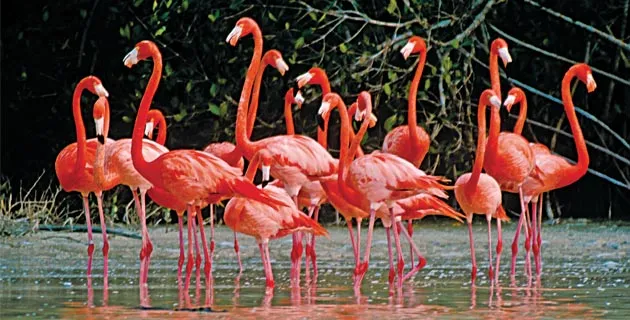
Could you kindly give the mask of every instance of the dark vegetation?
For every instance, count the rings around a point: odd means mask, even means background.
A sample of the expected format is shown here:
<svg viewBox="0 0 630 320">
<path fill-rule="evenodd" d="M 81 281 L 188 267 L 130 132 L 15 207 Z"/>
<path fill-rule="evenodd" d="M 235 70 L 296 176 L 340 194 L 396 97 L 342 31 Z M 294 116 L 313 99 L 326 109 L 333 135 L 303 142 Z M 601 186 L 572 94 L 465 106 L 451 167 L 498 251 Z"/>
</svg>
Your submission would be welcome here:
<svg viewBox="0 0 630 320">
<path fill-rule="evenodd" d="M 0 217 L 24 218 L 45 223 L 82 222 L 79 196 L 59 191 L 53 165 L 58 151 L 75 140 L 70 98 L 77 81 L 90 73 L 99 76 L 110 93 L 112 109 L 111 138 L 128 137 L 152 63 L 142 63 L 131 71 L 122 64 L 122 57 L 140 40 L 151 39 L 159 44 L 164 58 L 163 78 L 153 105 L 168 114 L 168 148 L 200 148 L 212 141 L 233 141 L 236 105 L 252 50 L 250 37 L 234 48 L 223 41 L 239 17 L 250 16 L 258 22 L 265 36 L 265 49 L 279 48 L 291 69 L 283 78 L 274 69 L 266 72 L 254 139 L 283 132 L 282 98 L 296 76 L 317 65 L 326 69 L 334 89 L 350 102 L 360 90 L 371 90 L 380 124 L 370 131 L 363 147 L 369 151 L 379 148 L 387 131 L 406 121 L 407 91 L 417 59 L 404 60 L 398 51 L 412 33 L 424 37 L 431 46 L 418 97 L 418 121 L 432 136 L 431 149 L 421 169 L 453 178 L 471 169 L 476 137 L 475 108 L 479 93 L 489 86 L 488 46 L 499 35 L 508 42 L 514 62 L 502 69 L 503 96 L 513 84 L 525 88 L 530 107 L 524 135 L 530 140 L 545 143 L 556 153 L 576 160 L 575 148 L 562 106 L 548 97 L 559 98 L 560 80 L 573 61 L 590 63 L 599 88 L 588 96 L 583 85 L 575 85 L 575 104 L 593 117 L 578 116 L 589 145 L 591 171 L 577 183 L 546 197 L 547 211 L 556 216 L 625 219 L 630 205 L 630 127 L 630 55 L 627 0 L 532 1 L 520 0 L 428 1 L 424 0 L 384 1 L 206 1 L 184 0 L 83 1 L 71 0 L 52 3 L 44 1 L 2 1 L 2 180 L 0 199 Z M 136 220 L 129 190 L 120 188 L 106 194 L 106 212 L 113 222 Z M 321 97 L 319 89 L 307 89 L 307 104 L 295 115 L 297 132 L 314 136 L 316 110 Z M 95 97 L 85 95 L 82 102 L 88 137 L 95 132 L 90 110 Z M 170 221 L 172 215 L 154 206 L 149 212 L 153 222 Z M 511 130 L 516 118 L 502 110 L 502 130 Z M 509 208 L 516 211 L 519 203 L 514 195 L 503 196 Z M 333 149 L 339 144 L 334 132 L 329 139 Z M 335 116 L 332 132 L 339 127 Z"/>
</svg>

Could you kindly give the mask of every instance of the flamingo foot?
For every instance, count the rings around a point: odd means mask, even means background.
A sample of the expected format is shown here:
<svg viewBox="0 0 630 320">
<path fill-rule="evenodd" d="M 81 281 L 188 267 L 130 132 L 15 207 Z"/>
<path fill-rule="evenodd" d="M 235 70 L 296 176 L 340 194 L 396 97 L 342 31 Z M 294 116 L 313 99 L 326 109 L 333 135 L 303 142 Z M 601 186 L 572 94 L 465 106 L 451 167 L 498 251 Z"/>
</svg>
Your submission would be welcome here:
<svg viewBox="0 0 630 320">
<path fill-rule="evenodd" d="M 424 257 L 420 256 L 418 258 L 418 264 L 410 271 L 403 277 L 403 281 L 405 281 L 412 277 L 418 272 L 423 269 L 426 265 L 426 260 Z"/>
</svg>

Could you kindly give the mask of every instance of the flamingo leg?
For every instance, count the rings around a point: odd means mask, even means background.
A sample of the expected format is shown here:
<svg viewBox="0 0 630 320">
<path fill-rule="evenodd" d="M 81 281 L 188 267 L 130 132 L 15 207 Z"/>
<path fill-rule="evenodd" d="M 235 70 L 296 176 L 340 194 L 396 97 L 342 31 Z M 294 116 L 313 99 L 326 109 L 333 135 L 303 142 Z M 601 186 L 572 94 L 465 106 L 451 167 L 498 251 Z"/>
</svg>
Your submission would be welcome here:
<svg viewBox="0 0 630 320">
<path fill-rule="evenodd" d="M 511 266 L 510 276 L 513 280 L 515 277 L 515 273 L 516 261 L 518 253 L 518 246 L 520 233 L 522 228 L 525 221 L 525 217 L 526 205 L 523 198 L 522 187 L 519 186 L 519 193 L 521 209 L 521 214 L 519 218 L 518 226 L 517 226 L 511 249 L 512 249 Z"/>
<path fill-rule="evenodd" d="M 212 203 L 210 206 L 210 222 L 211 230 L 210 249 L 210 271 L 211 269 L 213 260 L 213 256 L 215 248 L 215 243 L 214 239 L 215 235 L 214 228 L 214 206 Z"/>
<path fill-rule="evenodd" d="M 473 236 L 472 225 L 472 215 L 471 217 L 467 219 L 470 246 L 472 267 L 471 276 L 471 277 L 472 286 L 474 286 L 477 274 L 477 268 L 475 252 Z"/>
<path fill-rule="evenodd" d="M 524 245 L 526 253 L 525 261 L 525 265 L 526 273 L 528 277 L 528 287 L 531 286 L 532 275 L 531 260 L 531 222 L 530 217 L 529 210 L 527 210 L 524 224 L 525 228 L 525 241 Z"/>
<path fill-rule="evenodd" d="M 539 248 L 537 240 L 538 225 L 538 215 L 539 213 L 537 211 L 538 207 L 538 203 L 536 202 L 532 202 L 532 218 L 531 216 L 532 224 L 531 231 L 532 235 L 531 238 L 532 244 L 532 248 L 534 259 L 536 269 L 536 273 L 538 276 L 539 265 L 538 256 L 539 252 Z"/>
<path fill-rule="evenodd" d="M 399 290 L 402 290 L 402 286 L 404 266 L 404 261 L 402 253 L 402 249 L 400 241 L 400 232 L 398 224 L 392 207 L 390 207 L 389 210 L 392 223 L 393 232 L 396 248 L 398 261 L 397 262 L 397 286 Z"/>
<path fill-rule="evenodd" d="M 309 238 L 308 240 L 308 234 L 307 237 L 305 250 L 306 251 L 305 258 L 305 271 L 306 281 L 310 283 L 310 269 L 309 265 L 312 257 L 312 243 Z M 314 211 L 315 210 L 315 206 L 310 206 L 308 210 L 308 217 L 312 219 Z"/>
<path fill-rule="evenodd" d="M 178 214 L 179 236 L 180 253 L 178 261 L 178 272 L 177 279 L 178 285 L 181 289 L 182 274 L 182 270 L 184 262 L 185 256 L 184 251 L 183 230 L 183 216 L 179 214 Z"/>
<path fill-rule="evenodd" d="M 291 274 L 295 285 L 299 285 L 300 279 L 301 260 L 303 251 L 301 231 L 298 231 L 292 234 L 293 245 L 293 249 L 291 254 L 292 266 L 292 270 Z M 298 205 L 298 198 L 295 194 L 292 198 L 297 207 Z"/>
<path fill-rule="evenodd" d="M 234 251 L 235 251 L 239 267 L 239 275 L 242 274 L 243 268 L 240 255 L 240 250 L 239 243 L 238 241 L 236 232 L 234 230 L 233 234 L 234 238 Z"/>
<path fill-rule="evenodd" d="M 193 228 L 194 232 L 193 234 L 193 238 L 195 257 L 196 282 L 196 287 L 199 287 L 201 275 L 201 260 L 202 260 L 200 251 L 199 246 L 198 239 L 199 227 L 196 222 L 195 218 L 191 221 Z M 193 206 L 193 210 L 195 210 L 195 215 L 199 215 L 196 209 L 196 206 Z"/>
<path fill-rule="evenodd" d="M 402 226 L 400 222 L 397 223 L 399 223 L 399 227 L 402 231 L 402 233 L 407 239 L 408 240 L 413 251 L 418 258 L 418 264 L 414 267 L 403 277 L 403 281 L 405 281 L 410 278 L 422 269 L 426 264 L 426 260 L 421 254 L 415 243 L 412 238 L 406 231 Z"/>
<path fill-rule="evenodd" d="M 387 238 L 388 256 L 389 260 L 389 265 L 390 267 L 388 277 L 388 281 L 390 289 L 390 293 L 392 292 L 393 284 L 396 272 L 394 266 L 392 248 L 390 227 L 385 227 L 386 234 Z"/>
<path fill-rule="evenodd" d="M 142 241 L 141 248 L 139 253 L 140 263 L 139 283 L 140 287 L 141 297 L 142 297 L 143 287 L 146 282 L 144 276 L 145 275 L 144 270 L 146 268 L 144 248 L 145 244 L 144 227 L 142 229 Z M 136 188 L 131 188 L 135 206 L 136 210 L 141 222 L 141 225 L 143 225 L 144 217 L 142 216 L 142 212 L 140 208 L 140 202 L 138 194 Z"/>
<path fill-rule="evenodd" d="M 355 261 L 355 268 L 358 267 L 359 263 L 359 259 L 360 259 L 358 251 L 357 244 L 355 240 L 352 224 L 352 222 L 351 217 L 350 219 L 346 219 L 346 222 L 348 229 L 350 237 L 354 255 Z"/>
<path fill-rule="evenodd" d="M 538 248 L 539 252 L 538 254 L 537 269 L 537 275 L 540 276 L 542 272 L 542 234 L 541 236 L 542 230 L 542 224 L 543 202 L 543 198 L 541 195 L 539 199 L 538 220 L 538 227 L 537 238 L 536 240 L 538 244 Z"/>
<path fill-rule="evenodd" d="M 316 237 L 313 233 L 311 236 L 311 251 L 312 249 L 311 256 L 311 260 L 313 268 L 313 277 L 317 279 L 318 273 L 317 263 L 316 246 Z M 320 206 L 317 206 L 314 211 L 314 219 L 316 223 L 318 220 L 319 213 L 320 209 Z"/>
<path fill-rule="evenodd" d="M 146 222 L 146 190 L 140 190 L 140 208 L 142 217 L 141 221 L 142 227 L 143 247 L 145 263 L 144 272 L 143 279 L 144 277 L 144 284 L 148 286 L 148 274 L 153 247 L 152 242 L 149 235 L 148 228 Z"/>
<path fill-rule="evenodd" d="M 488 249 L 489 265 L 489 269 L 488 273 L 491 283 L 493 283 L 494 276 L 493 269 L 492 247 L 491 223 L 492 219 L 492 215 L 490 214 L 486 214 L 486 217 L 488 225 Z"/>
<path fill-rule="evenodd" d="M 204 257 L 204 274 L 206 281 L 206 286 L 208 286 L 210 282 L 212 262 L 208 246 L 204 228 L 202 215 L 199 207 L 196 207 L 197 217 L 197 223 L 199 227 L 200 232 L 203 251 Z"/>
<path fill-rule="evenodd" d="M 188 218 L 187 224 L 188 234 L 188 260 L 186 265 L 186 269 L 185 284 L 184 288 L 186 296 L 188 296 L 191 275 L 194 262 L 193 249 L 193 241 L 191 241 L 193 238 L 193 225 L 194 221 L 193 214 L 193 208 L 189 205 L 187 206 Z"/>
<path fill-rule="evenodd" d="M 407 221 L 407 231 L 410 237 L 411 236 L 412 238 L 413 234 L 413 219 L 412 221 L 411 219 Z M 414 265 L 414 251 L 412 246 L 410 242 L 409 251 L 410 249 L 410 265 L 412 269 Z"/>
<path fill-rule="evenodd" d="M 92 228 L 88 195 L 81 196 L 83 199 L 84 211 L 86 219 L 86 223 L 88 232 L 88 244 L 87 251 L 88 255 L 87 272 L 87 276 L 91 278 L 92 261 L 94 249 L 94 245 L 92 232 Z"/>
<path fill-rule="evenodd" d="M 100 220 L 102 232 L 103 242 L 103 246 L 102 250 L 103 256 L 103 267 L 104 283 L 108 282 L 108 261 L 109 243 L 107 234 L 106 229 L 106 223 L 104 214 L 103 209 L 102 197 L 102 193 L 100 192 L 96 193 Z"/>
<path fill-rule="evenodd" d="M 501 220 L 497 218 L 497 238 L 496 255 L 497 253 L 496 259 L 495 274 L 495 278 L 494 280 L 497 285 L 499 282 L 499 277 L 500 259 L 502 251 L 502 237 Z"/>
<path fill-rule="evenodd" d="M 355 294 L 359 294 L 362 281 L 367 271 L 369 263 L 370 253 L 372 241 L 373 231 L 375 220 L 375 208 L 370 207 L 370 218 L 368 228 L 367 238 L 366 245 L 366 249 L 363 262 L 361 264 L 355 271 L 356 276 L 356 280 L 354 286 Z"/>
<path fill-rule="evenodd" d="M 261 254 L 261 258 L 263 266 L 266 279 L 266 285 L 267 289 L 275 287 L 275 283 L 273 278 L 273 274 L 271 269 L 271 265 L 269 260 L 268 241 L 266 238 L 259 243 L 259 249 Z"/>
</svg>

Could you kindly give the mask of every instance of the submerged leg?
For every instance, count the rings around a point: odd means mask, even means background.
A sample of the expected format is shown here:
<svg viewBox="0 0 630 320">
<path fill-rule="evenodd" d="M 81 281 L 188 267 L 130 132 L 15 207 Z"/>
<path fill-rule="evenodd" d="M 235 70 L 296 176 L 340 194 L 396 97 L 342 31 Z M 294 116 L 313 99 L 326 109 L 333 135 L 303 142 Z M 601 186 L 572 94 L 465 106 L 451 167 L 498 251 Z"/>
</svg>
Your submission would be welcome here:
<svg viewBox="0 0 630 320">
<path fill-rule="evenodd" d="M 182 281 L 182 270 L 184 262 L 185 256 L 184 251 L 183 230 L 183 217 L 182 215 L 178 213 L 179 236 L 180 253 L 178 261 L 178 266 L 177 281 L 179 286 L 181 287 Z"/>
<path fill-rule="evenodd" d="M 311 236 L 311 251 L 312 249 L 311 256 L 311 260 L 313 268 L 313 277 L 317 279 L 318 273 L 317 263 L 316 246 L 316 237 L 313 233 Z M 314 219 L 316 223 L 318 220 L 319 213 L 320 209 L 320 205 L 315 208 L 314 215 Z"/>
<path fill-rule="evenodd" d="M 475 252 L 473 236 L 472 225 L 472 215 L 471 217 L 467 219 L 470 246 L 471 258 L 472 265 L 471 278 L 472 286 L 474 286 L 476 278 L 477 272 L 477 268 Z"/>
<path fill-rule="evenodd" d="M 386 234 L 387 238 L 388 256 L 389 260 L 389 265 L 390 267 L 388 277 L 388 281 L 390 289 L 390 293 L 392 292 L 391 289 L 392 290 L 396 273 L 394 265 L 392 249 L 391 236 L 390 227 L 385 227 Z"/>
<path fill-rule="evenodd" d="M 397 224 L 396 219 L 392 206 L 389 209 L 390 214 L 390 218 L 392 222 L 393 234 L 397 252 L 397 278 L 398 276 L 397 283 L 398 290 L 402 290 L 402 286 L 404 266 L 404 259 L 402 253 L 402 249 L 400 241 L 400 231 L 398 227 L 398 222 Z"/>
<path fill-rule="evenodd" d="M 300 279 L 300 274 L 302 253 L 304 249 L 302 243 L 302 236 L 300 231 L 299 231 L 292 234 L 293 246 L 293 250 L 291 255 L 292 263 L 292 275 L 293 281 L 295 285 L 299 285 Z M 296 194 L 292 198 L 297 207 L 298 205 L 298 198 Z"/>
<path fill-rule="evenodd" d="M 496 255 L 497 253 L 496 259 L 495 274 L 495 278 L 494 280 L 497 285 L 499 282 L 499 277 L 500 259 L 502 251 L 502 237 L 501 220 L 497 219 L 497 238 Z"/>
<path fill-rule="evenodd" d="M 188 218 L 187 222 L 188 236 L 188 260 L 186 265 L 186 269 L 185 284 L 184 288 L 186 296 L 188 296 L 191 275 L 194 262 L 193 249 L 193 225 L 194 221 L 193 214 L 193 208 L 189 205 L 187 206 Z"/>
<path fill-rule="evenodd" d="M 415 243 L 412 238 L 402 227 L 402 225 L 398 225 L 401 229 L 403 234 L 407 239 L 413 251 L 418 258 L 418 262 L 416 266 L 412 266 L 412 270 L 411 270 L 403 277 L 403 281 L 405 281 L 410 278 L 422 269 L 426 264 L 426 260 L 421 254 Z"/>
<path fill-rule="evenodd" d="M 263 266 L 266 279 L 266 287 L 268 288 L 272 288 L 276 285 L 275 284 L 272 271 L 270 269 L 271 266 L 269 262 L 268 251 L 268 240 L 264 239 L 259 244 L 259 249 L 261 254 L 261 258 Z"/>
<path fill-rule="evenodd" d="M 518 253 L 519 236 L 525 221 L 525 217 L 526 205 L 523 200 L 522 187 L 519 187 L 519 196 L 521 200 L 520 202 L 521 208 L 521 213 L 518 224 L 512 244 L 511 270 L 510 273 L 511 278 L 514 279 L 515 277 L 515 273 L 516 261 Z"/>
<path fill-rule="evenodd" d="M 355 295 L 360 293 L 360 289 L 362 281 L 367 271 L 369 263 L 370 253 L 371 248 L 373 231 L 375 219 L 375 208 L 371 206 L 370 211 L 370 218 L 368 228 L 367 238 L 366 245 L 366 249 L 363 260 L 359 267 L 355 270 L 356 278 L 354 286 Z"/>
<path fill-rule="evenodd" d="M 486 217 L 488 225 L 488 247 L 489 267 L 489 274 L 488 272 L 490 282 L 493 283 L 494 279 L 493 267 L 492 248 L 491 224 L 492 218 L 492 214 L 486 214 Z"/>
<path fill-rule="evenodd" d="M 534 254 L 534 260 L 536 268 L 536 273 L 538 276 L 539 266 L 539 262 L 538 258 L 539 252 L 539 247 L 537 239 L 538 225 L 537 227 L 538 221 L 538 215 L 537 208 L 538 210 L 538 205 L 537 201 L 532 201 L 532 218 L 531 216 L 532 224 L 531 231 L 532 235 L 531 237 L 533 256 Z"/>
<path fill-rule="evenodd" d="M 542 224 L 543 202 L 543 198 L 541 195 L 539 199 L 538 222 L 538 230 L 537 234 L 538 250 L 539 250 L 538 257 L 537 271 L 537 275 L 540 276 L 542 272 Z"/>
<path fill-rule="evenodd" d="M 148 274 L 153 247 L 152 242 L 149 235 L 148 228 L 146 222 L 146 190 L 140 190 L 140 200 L 141 220 L 142 226 L 143 248 L 144 258 L 145 262 L 143 279 L 144 277 L 144 284 L 147 285 L 148 278 Z"/>
<path fill-rule="evenodd" d="M 109 243 L 107 234 L 106 229 L 106 222 L 103 210 L 102 193 L 99 191 L 96 195 L 102 232 L 103 242 L 103 246 L 102 250 L 103 256 L 103 268 L 104 282 L 107 282 L 108 276 L 108 261 Z"/>
<path fill-rule="evenodd" d="M 210 206 L 210 224 L 211 228 L 210 249 L 210 270 L 212 270 L 213 256 L 215 248 L 214 233 L 214 206 L 212 203 Z"/>
<path fill-rule="evenodd" d="M 410 237 L 411 236 L 412 238 L 413 234 L 413 219 L 412 221 L 411 219 L 407 221 L 407 231 Z M 412 246 L 410 242 L 409 251 L 410 249 L 410 267 L 413 268 L 414 264 L 414 251 Z"/>
<path fill-rule="evenodd" d="M 211 258 L 206 238 L 204 226 L 200 208 L 196 206 L 197 221 L 199 228 L 200 232 L 203 251 L 204 257 L 204 273 L 206 281 L 206 286 L 208 286 L 210 282 L 211 274 Z"/>
<path fill-rule="evenodd" d="M 94 249 L 94 244 L 93 240 L 91 220 L 89 202 L 87 195 L 82 196 L 86 221 L 88 236 L 88 244 L 87 251 L 88 255 L 87 270 L 87 276 L 91 278 L 92 261 Z"/>
<path fill-rule="evenodd" d="M 243 268 L 240 255 L 240 249 L 237 237 L 236 231 L 233 232 L 234 240 L 234 251 L 235 251 L 239 267 L 239 274 L 241 274 L 243 270 Z"/>
<path fill-rule="evenodd" d="M 196 284 L 197 287 L 199 287 L 201 276 L 201 260 L 202 260 L 200 251 L 198 238 L 199 228 L 200 228 L 197 224 L 195 218 L 191 221 L 194 230 L 193 237 L 195 257 Z M 195 210 L 195 215 L 199 214 L 198 213 L 196 209 L 196 206 L 193 206 L 193 210 Z"/>
</svg>

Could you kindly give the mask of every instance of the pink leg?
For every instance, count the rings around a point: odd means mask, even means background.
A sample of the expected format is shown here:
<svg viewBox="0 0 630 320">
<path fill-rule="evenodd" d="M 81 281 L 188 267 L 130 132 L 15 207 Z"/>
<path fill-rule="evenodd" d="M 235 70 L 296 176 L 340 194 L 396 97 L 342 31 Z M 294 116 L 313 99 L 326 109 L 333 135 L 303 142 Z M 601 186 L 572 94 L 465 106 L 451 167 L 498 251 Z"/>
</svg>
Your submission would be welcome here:
<svg viewBox="0 0 630 320">
<path fill-rule="evenodd" d="M 349 233 L 354 256 L 355 260 L 355 270 L 359 265 L 359 259 L 360 259 L 358 251 L 357 244 L 355 240 L 355 238 L 352 225 L 352 219 L 350 218 L 351 219 L 346 219 L 346 223 L 348 228 Z M 353 275 L 353 281 L 354 279 L 354 273 Z"/>
<path fill-rule="evenodd" d="M 201 276 L 201 259 L 202 261 L 198 240 L 199 227 L 197 224 L 195 218 L 191 221 L 193 228 L 194 232 L 193 234 L 193 238 L 195 257 L 196 282 L 196 286 L 199 287 Z M 193 210 L 195 210 L 197 216 L 197 211 L 195 206 L 193 206 Z"/>
<path fill-rule="evenodd" d="M 400 241 L 400 232 L 398 224 L 394 213 L 393 208 L 389 208 L 390 216 L 392 223 L 394 239 L 396 247 L 398 260 L 397 265 L 397 272 L 398 282 L 397 286 L 399 290 L 402 290 L 402 286 L 404 266 L 404 261 L 402 253 L 402 249 Z"/>
<path fill-rule="evenodd" d="M 495 278 L 495 283 L 498 284 L 499 282 L 499 277 L 500 259 L 502 251 L 502 237 L 501 220 L 497 218 L 497 238 L 498 236 L 497 243 L 496 251 L 497 257 L 496 257 Z"/>
<path fill-rule="evenodd" d="M 215 248 L 214 233 L 214 206 L 212 203 L 210 206 L 210 220 L 211 230 L 210 249 L 210 268 L 211 270 L 213 260 L 213 256 Z"/>
<path fill-rule="evenodd" d="M 143 275 L 145 285 L 147 285 L 148 279 L 148 274 L 153 247 L 152 243 L 149 236 L 148 228 L 146 222 L 146 190 L 141 190 L 140 195 L 140 206 L 142 217 L 141 224 L 142 222 L 143 236 L 144 239 L 143 243 L 143 247 L 145 262 L 144 273 L 144 277 Z"/>
<path fill-rule="evenodd" d="M 144 277 L 145 273 L 144 271 L 146 267 L 144 250 L 145 244 L 144 228 L 143 224 L 144 218 L 142 212 L 140 208 L 140 202 L 136 188 L 131 188 L 135 206 L 138 215 L 142 226 L 142 241 L 141 248 L 139 254 L 140 262 L 139 283 L 140 289 L 141 303 L 142 305 L 143 298 L 142 300 L 143 287 L 147 281 Z"/>
<path fill-rule="evenodd" d="M 389 260 L 389 265 L 390 267 L 388 277 L 388 281 L 390 289 L 390 293 L 392 293 L 393 286 L 396 273 L 394 266 L 392 249 L 391 236 L 390 227 L 385 227 L 386 234 L 387 238 L 388 256 Z"/>
<path fill-rule="evenodd" d="M 109 244 L 106 229 L 106 223 L 104 214 L 103 209 L 102 198 L 102 194 L 100 191 L 96 194 L 100 220 L 102 232 L 103 240 L 103 246 L 102 250 L 104 262 L 103 261 L 103 266 L 104 282 L 108 282 L 108 258 Z"/>
<path fill-rule="evenodd" d="M 88 255 L 87 272 L 87 276 L 91 278 L 92 261 L 94 249 L 94 244 L 93 240 L 91 220 L 89 202 L 87 195 L 82 197 L 83 199 L 85 218 L 86 216 L 86 222 L 88 233 L 88 246 L 87 251 Z"/>
<path fill-rule="evenodd" d="M 205 231 L 203 224 L 203 220 L 200 208 L 196 207 L 197 216 L 197 220 L 200 232 L 203 251 L 204 257 L 204 273 L 206 281 L 206 285 L 208 286 L 210 282 L 211 272 L 211 259 L 207 242 L 206 238 Z"/>
<path fill-rule="evenodd" d="M 292 234 L 293 244 L 293 250 L 291 255 L 292 263 L 292 275 L 293 281 L 295 285 L 299 285 L 300 279 L 300 274 L 302 253 L 304 249 L 302 243 L 302 239 L 301 232 L 298 231 Z M 298 205 L 298 200 L 297 195 L 292 197 L 295 204 Z"/>
<path fill-rule="evenodd" d="M 371 248 L 373 231 L 375 219 L 375 210 L 370 207 L 370 218 L 368 227 L 368 231 L 366 245 L 366 249 L 363 260 L 359 267 L 355 271 L 356 276 L 356 280 L 354 286 L 355 295 L 359 295 L 362 281 L 367 271 L 369 263 L 370 253 Z"/>
<path fill-rule="evenodd" d="M 236 254 L 239 267 L 239 274 L 241 274 L 243 270 L 243 268 L 240 255 L 240 249 L 239 244 L 237 239 L 237 235 L 235 231 L 233 232 L 234 236 L 234 249 Z"/>
<path fill-rule="evenodd" d="M 528 277 L 528 287 L 532 286 L 531 285 L 532 276 L 531 259 L 531 240 L 532 236 L 531 229 L 531 218 L 527 210 L 524 224 L 525 226 L 525 234 L 526 234 L 524 247 L 525 247 L 526 254 L 525 261 L 525 265 L 526 273 Z"/>
<path fill-rule="evenodd" d="M 539 205 L 538 216 L 539 217 L 538 224 L 538 228 L 537 239 L 539 252 L 538 257 L 537 275 L 540 276 L 542 272 L 542 224 L 543 202 L 543 198 L 541 194 L 539 201 Z"/>
<path fill-rule="evenodd" d="M 306 251 L 305 258 L 305 275 L 307 283 L 310 282 L 310 263 L 312 256 L 312 243 L 307 235 L 305 250 Z M 308 210 L 308 218 L 312 218 L 315 210 L 315 206 L 311 206 Z"/>
<path fill-rule="evenodd" d="M 471 255 L 472 269 L 471 274 L 471 278 L 472 286 L 474 286 L 476 278 L 477 272 L 477 268 L 475 252 L 473 236 L 472 225 L 472 218 L 471 218 L 467 220 L 468 225 L 469 237 Z"/>
<path fill-rule="evenodd" d="M 413 219 L 412 221 L 411 219 L 407 221 L 407 231 L 410 237 L 411 236 L 412 238 L 413 234 Z M 414 251 L 412 246 L 411 243 L 409 248 L 410 250 L 410 265 L 412 269 L 414 265 Z"/>
<path fill-rule="evenodd" d="M 183 230 L 183 216 L 182 216 L 178 214 L 179 235 L 179 239 L 180 253 L 178 261 L 178 273 L 177 278 L 178 284 L 181 288 L 182 280 L 182 270 L 184 262 L 185 256 L 184 251 Z"/>
<path fill-rule="evenodd" d="M 519 194 L 521 209 L 521 213 L 518 224 L 512 244 L 511 270 L 510 273 L 511 278 L 514 279 L 515 277 L 515 270 L 516 262 L 518 251 L 519 236 L 525 221 L 526 212 L 527 208 L 523 198 L 522 189 L 523 188 L 519 187 Z"/>
<path fill-rule="evenodd" d="M 317 263 L 316 248 L 316 237 L 313 233 L 313 235 L 311 235 L 311 248 L 312 252 L 311 253 L 311 260 L 313 268 L 313 277 L 317 279 L 318 273 Z M 315 209 L 314 215 L 314 219 L 317 223 L 320 209 L 318 205 Z"/>
<path fill-rule="evenodd" d="M 194 227 L 193 208 L 189 205 L 187 206 L 188 218 L 187 222 L 188 236 L 188 260 L 186 266 L 185 287 L 184 285 L 185 295 L 188 296 L 191 275 L 194 262 L 193 249 L 193 225 Z"/>
<path fill-rule="evenodd" d="M 399 229 L 402 230 L 402 234 L 406 237 L 414 253 L 418 258 L 418 263 L 416 266 L 412 266 L 412 270 L 411 270 L 403 277 L 403 281 L 405 281 L 410 278 L 422 269 L 426 264 L 426 260 L 421 254 L 415 243 L 411 237 L 402 226 L 403 225 L 399 222 L 398 221 L 399 227 Z"/>
<path fill-rule="evenodd" d="M 531 229 L 532 233 L 532 249 L 534 257 L 534 260 L 536 268 L 536 273 L 538 276 L 539 264 L 538 256 L 539 254 L 539 248 L 537 239 L 538 225 L 537 227 L 538 221 L 538 216 L 536 215 L 540 214 L 537 211 L 538 207 L 538 203 L 536 202 L 532 202 L 532 225 Z"/>
<path fill-rule="evenodd" d="M 491 224 L 492 219 L 492 215 L 490 214 L 486 214 L 486 218 L 488 223 L 488 247 L 489 267 L 489 271 L 488 276 L 489 274 L 489 279 L 493 284 L 494 278 L 493 268 L 492 247 Z"/>
<path fill-rule="evenodd" d="M 261 253 L 261 257 L 266 278 L 266 287 L 268 288 L 272 288 L 276 285 L 273 278 L 273 274 L 271 269 L 271 265 L 269 260 L 268 241 L 266 239 L 259 243 L 259 248 Z"/>
</svg>

